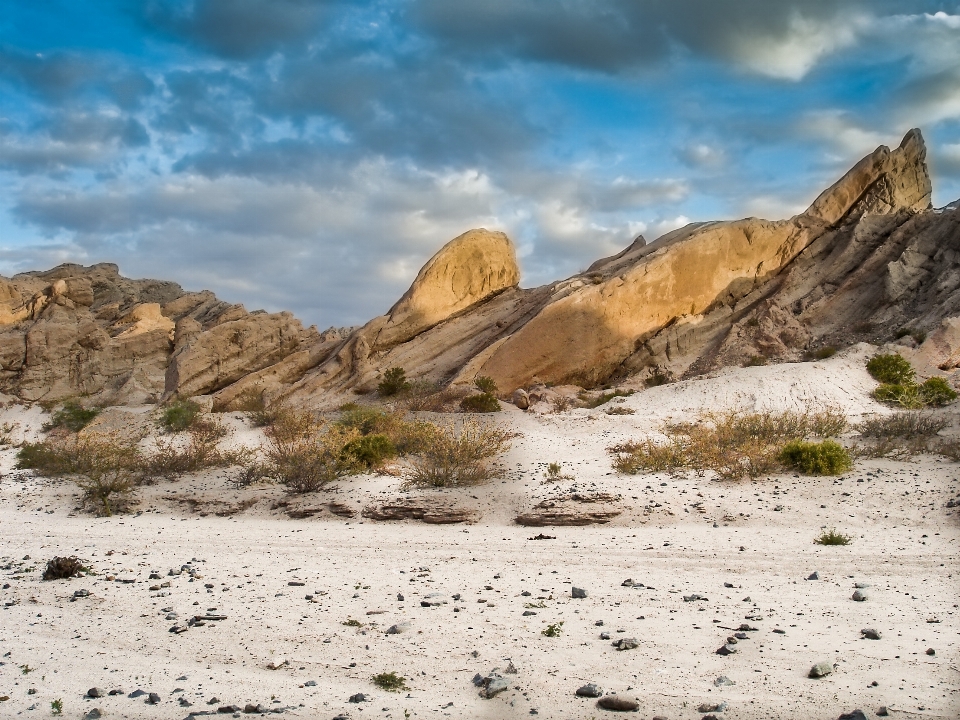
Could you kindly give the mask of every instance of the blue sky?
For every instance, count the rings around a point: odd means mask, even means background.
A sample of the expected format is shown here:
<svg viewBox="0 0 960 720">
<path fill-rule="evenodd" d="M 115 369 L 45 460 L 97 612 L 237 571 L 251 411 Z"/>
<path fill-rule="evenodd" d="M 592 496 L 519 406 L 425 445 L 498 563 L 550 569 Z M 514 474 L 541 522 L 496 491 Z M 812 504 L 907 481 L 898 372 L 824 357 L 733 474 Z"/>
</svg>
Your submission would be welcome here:
<svg viewBox="0 0 960 720">
<path fill-rule="evenodd" d="M 359 324 L 387 309 L 441 244 L 472 227 L 504 229 L 518 245 L 525 287 L 567 276 L 629 244 L 641 232 L 648 240 L 689 221 L 757 216 L 776 219 L 800 212 L 850 165 L 880 144 L 895 145 L 911 126 L 923 129 L 934 179 L 934 204 L 940 207 L 960 197 L 960 2 L 777 0 L 386 0 L 365 3 L 334 0 L 8 0 L 0 13 L 0 275 L 50 267 L 61 262 L 115 262 L 130 276 L 170 279 L 253 308 L 288 309 L 319 327 Z"/>
</svg>

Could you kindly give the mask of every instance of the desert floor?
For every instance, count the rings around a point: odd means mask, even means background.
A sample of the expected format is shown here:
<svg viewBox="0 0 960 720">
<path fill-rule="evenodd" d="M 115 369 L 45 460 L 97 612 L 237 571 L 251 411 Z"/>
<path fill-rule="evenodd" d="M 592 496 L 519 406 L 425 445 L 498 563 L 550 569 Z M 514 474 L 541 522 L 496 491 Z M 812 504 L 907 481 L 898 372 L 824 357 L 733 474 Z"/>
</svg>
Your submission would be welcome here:
<svg viewBox="0 0 960 720">
<path fill-rule="evenodd" d="M 833 719 L 858 707 L 870 718 L 884 705 L 893 717 L 960 718 L 959 510 L 946 504 L 960 495 L 960 465 L 933 455 L 905 461 L 862 460 L 843 478 L 776 477 L 733 483 L 692 476 L 614 474 L 605 448 L 619 440 L 652 434 L 664 420 L 689 418 L 705 408 L 782 409 L 839 404 L 853 419 L 886 411 L 872 402 L 861 351 L 823 362 L 727 370 L 707 378 L 650 389 L 623 401 L 635 415 L 608 416 L 601 409 L 524 413 L 510 406 L 496 418 L 521 433 L 502 462 L 502 477 L 487 485 L 452 491 L 401 492 L 402 478 L 385 475 L 344 480 L 335 490 L 296 502 L 314 514 L 291 520 L 282 489 L 268 485 L 236 490 L 225 470 L 139 489 L 137 512 L 103 519 L 79 509 L 76 486 L 13 469 L 15 450 L 0 450 L 0 657 L 0 717 L 46 717 L 59 698 L 65 718 L 80 718 L 96 707 L 104 718 L 178 718 L 231 705 L 259 704 L 301 718 L 509 717 L 588 718 L 609 714 L 574 691 L 587 682 L 640 701 L 639 717 L 702 718 L 701 705 L 728 704 L 716 717 Z M 544 499 L 577 493 L 612 495 L 622 513 L 606 525 L 521 528 L 512 519 Z M 410 496 L 472 511 L 474 522 L 452 525 L 364 519 L 358 510 L 381 501 Z M 78 555 L 98 574 L 81 579 L 41 582 L 44 563 L 54 555 Z M 0 416 L 31 438 L 43 418 L 38 407 L 10 406 Z M 499 668 L 511 688 L 491 699 L 481 698 L 471 679 Z M 258 434 L 240 414 L 228 414 L 232 442 L 253 444 Z M 391 694 L 372 685 L 372 675 L 392 671 L 406 677 L 409 690 Z M 812 543 L 822 528 L 835 528 L 855 538 L 849 546 L 825 547 Z M 753 628 L 731 656 L 715 653 L 744 622 Z M 545 484 L 542 470 L 556 460 L 573 479 Z M 170 628 L 207 613 L 226 617 L 176 634 Z M 825 679 L 807 678 L 811 666 L 822 661 L 836 666 Z M 91 687 L 123 692 L 93 700 L 84 697 Z M 634 637 L 640 646 L 621 652 L 610 643 Z M 356 513 L 349 519 L 330 514 L 330 501 Z M 865 584 L 866 602 L 852 601 L 855 583 Z M 559 638 L 541 634 L 548 625 L 563 622 Z M 442 604 L 423 608 L 420 601 L 435 592 Z M 880 631 L 880 640 L 861 639 L 865 627 Z M 385 634 L 387 627 L 407 622 L 405 633 Z M 573 586 L 586 590 L 587 598 L 572 599 Z M 150 409 L 128 411 L 131 423 Z M 167 574 L 188 564 L 195 573 Z"/>
</svg>

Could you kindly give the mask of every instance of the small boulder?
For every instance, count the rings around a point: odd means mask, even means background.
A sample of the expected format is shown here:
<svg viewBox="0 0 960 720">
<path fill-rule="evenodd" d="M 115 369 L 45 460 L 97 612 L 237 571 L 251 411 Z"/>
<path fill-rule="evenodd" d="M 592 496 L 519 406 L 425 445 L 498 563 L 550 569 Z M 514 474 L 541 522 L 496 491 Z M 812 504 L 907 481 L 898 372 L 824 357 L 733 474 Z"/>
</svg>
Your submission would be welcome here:
<svg viewBox="0 0 960 720">
<path fill-rule="evenodd" d="M 584 599 L 587 597 L 587 593 L 585 589 L 580 588 L 573 586 L 571 592 L 571 597 L 575 599 Z"/>
<path fill-rule="evenodd" d="M 88 690 L 86 695 L 90 698 L 95 698 L 93 699 L 104 697 L 105 693 L 101 688 L 93 687 Z"/>
<path fill-rule="evenodd" d="M 618 651 L 629 650 L 639 647 L 638 641 L 634 638 L 622 638 L 612 643 Z"/>
<path fill-rule="evenodd" d="M 601 697 L 598 701 L 597 706 L 603 709 L 615 711 L 634 712 L 639 710 L 639 704 L 636 700 L 614 694 Z"/>
<path fill-rule="evenodd" d="M 575 694 L 580 697 L 598 698 L 602 696 L 603 692 L 601 688 L 594 683 L 588 683 L 577 689 Z"/>
<path fill-rule="evenodd" d="M 820 662 L 811 667 L 807 677 L 814 678 L 820 678 L 830 674 L 833 672 L 833 666 L 828 662 Z"/>
<path fill-rule="evenodd" d="M 386 634 L 401 634 L 409 631 L 412 627 L 411 623 L 405 621 L 391 625 L 386 631 Z"/>
<path fill-rule="evenodd" d="M 866 628 L 861 630 L 861 633 L 865 639 L 877 640 L 881 640 L 881 634 L 878 630 L 871 628 Z"/>
<path fill-rule="evenodd" d="M 716 654 L 723 656 L 727 656 L 738 652 L 738 648 L 734 645 L 728 643 L 721 646 L 717 651 L 716 649 Z"/>
<path fill-rule="evenodd" d="M 357 693 L 349 697 L 349 702 L 356 704 L 369 701 L 369 697 L 363 693 Z"/>
<path fill-rule="evenodd" d="M 808 580 L 815 581 L 820 579 L 818 572 L 814 571 L 816 572 L 811 573 L 806 579 Z"/>
<path fill-rule="evenodd" d="M 512 395 L 512 403 L 518 408 L 522 410 L 527 410 L 530 405 L 530 399 L 526 391 L 522 389 L 516 389 Z"/>
<path fill-rule="evenodd" d="M 862 602 L 867 600 L 867 595 L 858 589 L 853 593 L 852 597 L 853 601 Z"/>
<path fill-rule="evenodd" d="M 857 709 L 849 713 L 842 713 L 838 718 L 838 720 L 867 720 L 865 713 L 861 710 Z"/>
</svg>

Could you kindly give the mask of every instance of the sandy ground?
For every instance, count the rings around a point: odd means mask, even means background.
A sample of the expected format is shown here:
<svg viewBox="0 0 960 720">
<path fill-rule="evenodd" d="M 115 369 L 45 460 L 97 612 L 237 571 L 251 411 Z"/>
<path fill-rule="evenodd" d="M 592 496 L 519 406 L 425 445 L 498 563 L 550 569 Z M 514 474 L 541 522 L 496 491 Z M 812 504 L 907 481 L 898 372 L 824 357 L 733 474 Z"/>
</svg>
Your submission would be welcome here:
<svg viewBox="0 0 960 720">
<path fill-rule="evenodd" d="M 51 715 L 51 701 L 62 700 L 64 717 L 78 718 L 97 707 L 104 718 L 174 718 L 251 703 L 303 718 L 510 717 L 593 718 L 608 713 L 573 692 L 587 682 L 640 701 L 640 717 L 702 718 L 701 705 L 728 704 L 718 717 L 831 719 L 860 707 L 870 718 L 884 705 L 893 717 L 960 718 L 960 578 L 957 573 L 960 509 L 945 506 L 960 495 L 960 465 L 932 455 L 910 461 L 864 460 L 843 478 L 774 477 L 753 482 L 723 483 L 703 477 L 621 476 L 612 472 L 606 446 L 651 433 L 666 419 L 687 419 L 702 410 L 842 406 L 852 419 L 884 410 L 870 400 L 863 349 L 824 362 L 726 370 L 709 378 L 650 389 L 623 401 L 636 414 L 608 416 L 599 409 L 540 415 L 509 408 L 498 418 L 522 433 L 502 462 L 502 478 L 482 487 L 418 494 L 473 510 L 476 521 L 455 526 L 336 517 L 326 507 L 331 500 L 355 511 L 402 495 L 399 477 L 367 476 L 342 482 L 337 489 L 297 503 L 316 507 L 312 518 L 290 520 L 279 487 L 234 488 L 225 470 L 142 488 L 137 513 L 100 519 L 79 510 L 75 486 L 13 470 L 14 450 L 0 450 L 0 587 L 0 704 L 0 717 Z M 512 519 L 543 499 L 576 492 L 618 495 L 622 515 L 600 526 L 523 528 Z M 98 574 L 84 579 L 40 582 L 43 565 L 53 555 L 78 555 Z M 19 423 L 10 438 L 32 437 L 44 417 L 38 408 L 13 407 L 0 414 L 0 423 Z M 482 699 L 471 678 L 510 666 L 508 692 Z M 259 435 L 241 415 L 226 415 L 233 443 L 255 444 Z M 392 670 L 408 679 L 409 691 L 390 694 L 372 685 L 372 675 Z M 855 537 L 848 547 L 820 547 L 812 542 L 823 528 L 835 528 Z M 753 628 L 726 658 L 715 653 L 744 622 Z M 544 484 L 543 468 L 558 461 L 573 479 Z M 205 613 L 224 617 L 176 634 L 170 628 Z M 818 661 L 835 665 L 834 673 L 817 681 L 806 676 Z M 83 697 L 90 687 L 124 692 L 94 700 Z M 610 644 L 620 638 L 636 638 L 639 647 L 621 652 Z M 855 583 L 865 584 L 866 602 L 852 601 Z M 559 638 L 541 634 L 548 625 L 563 622 Z M 880 640 L 861 639 L 864 627 L 881 631 Z M 137 690 L 160 695 L 160 703 L 148 705 Z M 398 635 L 384 630 L 401 621 L 410 627 Z M 434 592 L 444 605 L 420 606 Z M 587 598 L 572 599 L 571 587 L 585 588 Z M 82 588 L 91 596 L 70 600 Z M 357 692 L 370 700 L 350 703 Z M 720 675 L 735 684 L 717 686 Z"/>
</svg>

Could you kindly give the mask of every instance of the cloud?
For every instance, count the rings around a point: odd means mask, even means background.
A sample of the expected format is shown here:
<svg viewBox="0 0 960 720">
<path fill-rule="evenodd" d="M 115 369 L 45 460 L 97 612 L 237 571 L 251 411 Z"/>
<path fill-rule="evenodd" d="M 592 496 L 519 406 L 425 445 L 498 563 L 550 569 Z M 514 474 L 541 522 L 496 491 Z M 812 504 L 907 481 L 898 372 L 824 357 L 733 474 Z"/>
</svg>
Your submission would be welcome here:
<svg viewBox="0 0 960 720">
<path fill-rule="evenodd" d="M 727 155 L 725 149 L 702 143 L 692 143 L 678 149 L 675 154 L 681 162 L 691 168 L 712 169 L 723 167 L 727 162 Z"/>
<path fill-rule="evenodd" d="M 153 0 L 145 4 L 142 19 L 150 29 L 158 30 L 180 40 L 199 45 L 223 57 L 234 59 L 248 59 L 282 49 L 288 44 L 305 42 L 319 30 L 328 5 L 334 4 L 323 0 L 194 0 L 190 2 L 177 2 L 173 0 Z"/>
</svg>

